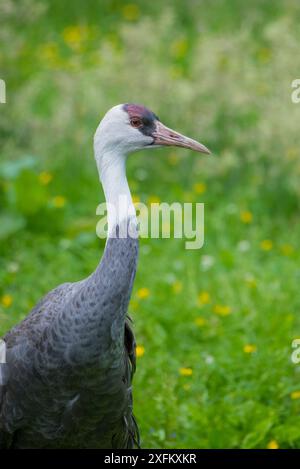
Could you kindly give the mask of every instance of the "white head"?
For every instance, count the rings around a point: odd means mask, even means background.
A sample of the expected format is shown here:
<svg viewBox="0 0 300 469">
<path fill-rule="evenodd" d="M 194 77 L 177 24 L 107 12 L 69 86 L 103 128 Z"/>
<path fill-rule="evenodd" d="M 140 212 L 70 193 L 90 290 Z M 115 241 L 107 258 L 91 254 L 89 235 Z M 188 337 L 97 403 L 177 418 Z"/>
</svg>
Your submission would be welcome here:
<svg viewBox="0 0 300 469">
<path fill-rule="evenodd" d="M 155 114 L 142 105 L 132 104 L 121 104 L 112 108 L 107 112 L 97 128 L 94 139 L 95 156 L 99 170 L 114 162 L 115 157 L 125 159 L 127 155 L 136 151 L 146 148 L 154 148 L 160 146 L 180 146 L 204 153 L 210 153 L 208 149 L 203 145 L 170 129 L 163 125 Z"/>
<path fill-rule="evenodd" d="M 95 156 L 108 207 L 108 218 L 109 232 L 112 233 L 115 227 L 121 224 L 122 220 L 135 216 L 135 211 L 126 177 L 125 162 L 128 154 L 145 148 L 153 148 L 166 145 L 186 147 L 202 153 L 209 153 L 208 149 L 203 145 L 164 126 L 156 115 L 143 106 L 134 104 L 122 104 L 114 107 L 107 112 L 97 128 L 94 139 Z"/>
</svg>

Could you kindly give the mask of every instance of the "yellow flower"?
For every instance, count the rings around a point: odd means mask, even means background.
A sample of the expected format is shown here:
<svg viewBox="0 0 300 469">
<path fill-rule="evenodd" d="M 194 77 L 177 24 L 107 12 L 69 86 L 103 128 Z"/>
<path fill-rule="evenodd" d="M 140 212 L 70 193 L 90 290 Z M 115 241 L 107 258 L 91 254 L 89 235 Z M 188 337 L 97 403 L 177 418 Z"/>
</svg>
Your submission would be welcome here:
<svg viewBox="0 0 300 469">
<path fill-rule="evenodd" d="M 53 179 L 53 175 L 51 173 L 47 172 L 41 172 L 39 175 L 39 179 L 40 183 L 44 185 L 48 185 L 52 180 Z"/>
<path fill-rule="evenodd" d="M 300 391 L 293 391 L 290 395 L 291 399 L 294 400 L 300 399 Z"/>
<path fill-rule="evenodd" d="M 195 319 L 195 324 L 199 327 L 203 327 L 206 323 L 206 319 L 200 316 L 196 318 Z"/>
<path fill-rule="evenodd" d="M 207 291 L 203 291 L 199 293 L 198 298 L 198 303 L 201 307 L 201 305 L 209 304 L 211 301 L 210 295 Z"/>
<path fill-rule="evenodd" d="M 183 287 L 182 282 L 178 281 L 175 281 L 172 285 L 173 292 L 176 294 L 180 293 L 181 292 Z"/>
<path fill-rule="evenodd" d="M 273 242 L 271 240 L 267 239 L 266 239 L 262 241 L 261 240 L 260 247 L 261 249 L 265 251 L 270 251 L 273 247 Z"/>
<path fill-rule="evenodd" d="M 7 294 L 6 294 L 2 296 L 1 301 L 2 305 L 7 308 L 11 306 L 13 302 L 13 299 L 11 295 Z"/>
<path fill-rule="evenodd" d="M 242 222 L 246 224 L 250 224 L 252 222 L 253 218 L 253 216 L 251 212 L 249 211 L 242 211 L 240 214 L 240 218 Z"/>
<path fill-rule="evenodd" d="M 226 305 L 222 305 L 216 304 L 213 309 L 214 313 L 219 315 L 222 316 L 226 316 L 230 314 L 231 314 L 231 307 Z"/>
<path fill-rule="evenodd" d="M 144 287 L 142 288 L 140 288 L 137 292 L 137 297 L 140 299 L 146 299 L 150 294 L 150 290 L 148 288 Z"/>
<path fill-rule="evenodd" d="M 148 204 L 150 205 L 156 203 L 160 204 L 161 201 L 159 197 L 155 196 L 150 196 L 148 199 Z"/>
<path fill-rule="evenodd" d="M 288 256 L 292 255 L 294 251 L 294 249 L 292 245 L 288 244 L 283 244 L 280 248 L 281 251 L 283 255 Z"/>
<path fill-rule="evenodd" d="M 143 356 L 145 352 L 145 348 L 143 346 L 139 345 L 137 345 L 136 348 L 136 357 L 139 358 Z"/>
<path fill-rule="evenodd" d="M 86 30 L 87 29 L 82 26 L 78 25 L 73 25 L 75 26 L 69 26 L 64 29 L 62 35 L 65 42 L 70 47 L 75 49 L 80 47 L 81 43 L 84 38 Z"/>
<path fill-rule="evenodd" d="M 192 368 L 188 367 L 183 367 L 179 369 L 179 374 L 182 376 L 190 376 L 194 373 L 193 372 Z"/>
<path fill-rule="evenodd" d="M 257 348 L 255 345 L 251 344 L 246 344 L 243 348 L 244 353 L 250 354 L 256 352 Z"/>
<path fill-rule="evenodd" d="M 140 197 L 136 195 L 134 195 L 133 194 L 132 199 L 133 204 L 137 204 L 140 203 Z"/>
<path fill-rule="evenodd" d="M 185 57 L 186 54 L 188 49 L 188 43 L 186 39 L 185 38 L 181 38 L 181 39 L 174 41 L 171 45 L 171 52 L 174 57 L 178 59 Z"/>
<path fill-rule="evenodd" d="M 206 188 L 207 188 L 205 183 L 198 183 L 194 184 L 193 188 L 195 193 L 200 194 L 204 193 L 206 192 Z"/>
<path fill-rule="evenodd" d="M 278 449 L 279 447 L 279 446 L 276 440 L 271 440 L 267 445 L 267 449 Z"/>
<path fill-rule="evenodd" d="M 65 197 L 58 195 L 59 196 L 55 196 L 52 200 L 52 202 L 55 208 L 63 208 L 65 206 L 66 202 L 66 201 Z"/>
<path fill-rule="evenodd" d="M 129 21 L 134 21 L 138 19 L 140 15 L 140 10 L 138 6 L 138 5 L 131 3 L 133 4 L 128 4 L 123 7 L 122 9 L 122 13 L 124 18 Z"/>
</svg>

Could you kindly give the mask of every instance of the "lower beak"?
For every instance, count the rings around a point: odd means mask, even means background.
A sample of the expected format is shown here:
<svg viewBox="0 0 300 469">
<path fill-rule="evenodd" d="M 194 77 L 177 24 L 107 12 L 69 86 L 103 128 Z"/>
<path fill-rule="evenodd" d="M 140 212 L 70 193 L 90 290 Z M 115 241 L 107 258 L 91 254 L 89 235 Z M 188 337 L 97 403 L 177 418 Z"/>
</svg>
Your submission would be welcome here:
<svg viewBox="0 0 300 469">
<path fill-rule="evenodd" d="M 154 139 L 154 145 L 170 146 L 174 146 L 187 148 L 201 153 L 210 154 L 210 151 L 202 144 L 175 131 L 165 126 L 159 121 L 157 121 L 155 130 L 152 135 Z"/>
</svg>

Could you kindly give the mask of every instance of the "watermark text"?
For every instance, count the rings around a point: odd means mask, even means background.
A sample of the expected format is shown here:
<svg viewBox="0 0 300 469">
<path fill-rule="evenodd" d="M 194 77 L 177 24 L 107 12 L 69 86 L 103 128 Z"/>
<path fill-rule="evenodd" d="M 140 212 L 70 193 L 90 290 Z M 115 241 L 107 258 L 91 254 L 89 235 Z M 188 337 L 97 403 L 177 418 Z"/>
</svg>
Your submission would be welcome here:
<svg viewBox="0 0 300 469">
<path fill-rule="evenodd" d="M 4 80 L 2 79 L 0 79 L 0 104 L 5 104 L 6 102 L 6 85 Z"/>
</svg>

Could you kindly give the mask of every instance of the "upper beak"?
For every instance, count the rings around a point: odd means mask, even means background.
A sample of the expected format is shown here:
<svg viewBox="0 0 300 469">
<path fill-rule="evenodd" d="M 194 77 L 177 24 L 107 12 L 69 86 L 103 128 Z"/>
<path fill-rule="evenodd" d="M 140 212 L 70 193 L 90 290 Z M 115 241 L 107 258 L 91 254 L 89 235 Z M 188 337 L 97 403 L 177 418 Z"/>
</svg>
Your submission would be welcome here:
<svg viewBox="0 0 300 469">
<path fill-rule="evenodd" d="M 159 121 L 157 121 L 155 129 L 152 135 L 154 139 L 153 143 L 157 145 L 174 146 L 182 147 L 190 149 L 199 152 L 207 154 L 211 153 L 204 145 L 173 130 L 165 126 Z"/>
</svg>

